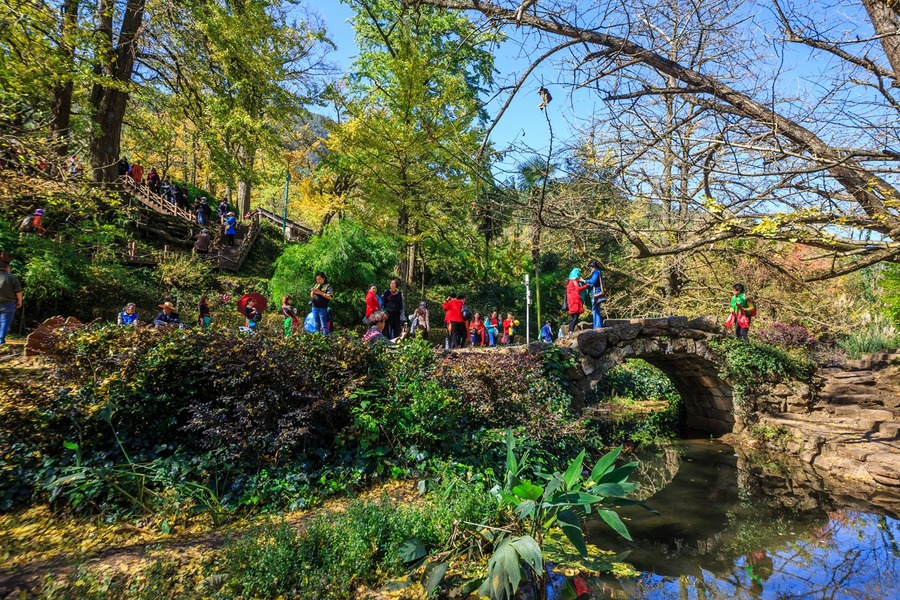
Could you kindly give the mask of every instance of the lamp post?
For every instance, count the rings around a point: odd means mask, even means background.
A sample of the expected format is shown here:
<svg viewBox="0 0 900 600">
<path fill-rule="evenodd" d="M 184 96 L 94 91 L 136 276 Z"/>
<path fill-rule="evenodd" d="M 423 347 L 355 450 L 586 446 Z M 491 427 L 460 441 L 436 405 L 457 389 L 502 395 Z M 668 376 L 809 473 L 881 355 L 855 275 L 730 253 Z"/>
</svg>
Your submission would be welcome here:
<svg viewBox="0 0 900 600">
<path fill-rule="evenodd" d="M 284 192 L 283 215 L 283 233 L 286 238 L 286 229 L 287 213 L 288 203 L 289 187 L 291 179 L 290 167 L 286 171 L 286 178 Z"/>
</svg>

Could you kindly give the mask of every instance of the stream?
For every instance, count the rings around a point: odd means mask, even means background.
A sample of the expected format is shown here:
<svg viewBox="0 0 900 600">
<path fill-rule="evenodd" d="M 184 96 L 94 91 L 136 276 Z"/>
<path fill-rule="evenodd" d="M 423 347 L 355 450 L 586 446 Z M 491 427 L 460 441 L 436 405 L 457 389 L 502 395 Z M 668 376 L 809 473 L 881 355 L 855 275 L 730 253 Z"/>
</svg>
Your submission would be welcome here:
<svg viewBox="0 0 900 600">
<path fill-rule="evenodd" d="M 642 573 L 632 579 L 596 578 L 588 581 L 594 599 L 688 599 L 707 600 L 755 598 L 770 599 L 900 599 L 900 491 L 874 490 L 862 484 L 855 487 L 832 479 L 801 464 L 786 464 L 783 459 L 708 440 L 685 440 L 637 457 L 643 462 L 636 478 L 641 484 L 640 498 L 660 515 L 633 506 L 618 510 L 633 538 L 633 543 L 617 536 L 600 521 L 589 521 L 585 535 L 598 547 L 628 554 L 624 559 Z"/>
</svg>

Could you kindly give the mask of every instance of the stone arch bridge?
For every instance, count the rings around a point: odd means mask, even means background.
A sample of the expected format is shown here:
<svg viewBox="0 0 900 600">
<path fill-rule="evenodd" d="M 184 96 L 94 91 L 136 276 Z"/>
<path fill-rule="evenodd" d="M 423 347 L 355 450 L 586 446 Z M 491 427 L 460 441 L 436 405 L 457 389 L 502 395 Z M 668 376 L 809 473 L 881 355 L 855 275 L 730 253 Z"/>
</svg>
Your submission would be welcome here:
<svg viewBox="0 0 900 600">
<path fill-rule="evenodd" d="M 722 325 L 713 317 L 688 318 L 676 316 L 665 318 L 631 319 L 610 319 L 605 321 L 602 329 L 585 329 L 566 336 L 557 342 L 560 347 L 567 348 L 576 356 L 576 363 L 566 374 L 575 385 L 578 397 L 585 398 L 594 384 L 611 368 L 630 358 L 643 359 L 663 372 L 672 382 L 682 397 L 688 429 L 718 435 L 730 433 L 740 426 L 734 410 L 731 384 L 719 376 L 725 362 L 709 344 L 710 340 L 722 337 Z"/>
</svg>

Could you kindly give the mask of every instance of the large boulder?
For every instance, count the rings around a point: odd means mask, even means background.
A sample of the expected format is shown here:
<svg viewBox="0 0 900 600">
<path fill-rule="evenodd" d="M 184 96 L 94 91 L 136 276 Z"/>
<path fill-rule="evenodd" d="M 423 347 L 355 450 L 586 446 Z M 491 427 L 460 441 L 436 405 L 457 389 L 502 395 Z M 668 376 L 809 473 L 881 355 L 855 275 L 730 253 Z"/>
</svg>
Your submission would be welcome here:
<svg viewBox="0 0 900 600">
<path fill-rule="evenodd" d="M 65 318 L 61 316 L 55 316 L 47 319 L 26 337 L 24 356 L 35 356 L 47 354 L 52 347 L 54 338 L 59 329 L 65 329 L 72 330 L 84 326 L 79 320 L 73 317 Z"/>
</svg>

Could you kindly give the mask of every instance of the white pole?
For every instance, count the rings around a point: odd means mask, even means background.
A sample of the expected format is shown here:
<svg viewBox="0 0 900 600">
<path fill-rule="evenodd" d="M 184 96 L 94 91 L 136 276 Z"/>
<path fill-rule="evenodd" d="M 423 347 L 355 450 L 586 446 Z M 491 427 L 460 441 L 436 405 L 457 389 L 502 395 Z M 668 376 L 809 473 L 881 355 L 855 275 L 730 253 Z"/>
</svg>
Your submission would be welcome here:
<svg viewBox="0 0 900 600">
<path fill-rule="evenodd" d="M 530 308 L 532 303 L 531 298 L 530 282 L 530 278 L 529 274 L 525 274 L 526 300 L 526 346 L 530 344 Z"/>
</svg>

